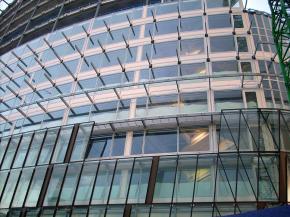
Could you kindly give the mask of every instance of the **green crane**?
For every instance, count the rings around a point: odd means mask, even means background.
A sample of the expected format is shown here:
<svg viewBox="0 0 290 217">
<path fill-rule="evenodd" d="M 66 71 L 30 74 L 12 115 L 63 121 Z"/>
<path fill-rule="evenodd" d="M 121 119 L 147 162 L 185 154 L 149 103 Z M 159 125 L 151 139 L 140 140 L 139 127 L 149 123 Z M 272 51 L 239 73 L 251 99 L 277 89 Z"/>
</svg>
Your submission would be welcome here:
<svg viewBox="0 0 290 217">
<path fill-rule="evenodd" d="M 280 65 L 284 78 L 286 87 L 288 94 L 288 98 L 290 101 L 290 77 L 289 79 L 290 73 L 290 49 L 289 51 L 290 43 L 290 22 L 289 18 L 290 12 L 290 0 L 268 0 L 269 5 L 271 10 L 272 18 L 272 27 L 273 35 L 277 50 L 277 52 L 279 59 Z"/>
</svg>

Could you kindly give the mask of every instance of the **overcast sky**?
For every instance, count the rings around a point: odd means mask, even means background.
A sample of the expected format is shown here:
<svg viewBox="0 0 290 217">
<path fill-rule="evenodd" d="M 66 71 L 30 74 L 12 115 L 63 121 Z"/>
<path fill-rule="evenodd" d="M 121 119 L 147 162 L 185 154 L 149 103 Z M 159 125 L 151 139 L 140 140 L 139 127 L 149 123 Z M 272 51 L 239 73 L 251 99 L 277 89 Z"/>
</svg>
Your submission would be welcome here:
<svg viewBox="0 0 290 217">
<path fill-rule="evenodd" d="M 247 8 L 250 8 L 259 10 L 264 11 L 270 13 L 270 9 L 268 4 L 268 0 L 248 0 Z M 245 5 L 245 0 L 243 0 L 243 1 Z"/>
</svg>

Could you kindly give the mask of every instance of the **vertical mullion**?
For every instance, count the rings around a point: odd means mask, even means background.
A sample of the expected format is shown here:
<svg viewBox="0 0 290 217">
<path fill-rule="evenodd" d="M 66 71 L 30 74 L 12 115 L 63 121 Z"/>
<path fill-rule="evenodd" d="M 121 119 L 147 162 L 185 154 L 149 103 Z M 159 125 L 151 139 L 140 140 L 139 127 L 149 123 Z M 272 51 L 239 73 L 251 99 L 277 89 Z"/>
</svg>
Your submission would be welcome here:
<svg viewBox="0 0 290 217">
<path fill-rule="evenodd" d="M 68 163 L 70 160 L 73 150 L 77 135 L 78 135 L 79 128 L 79 124 L 75 124 L 71 133 L 71 134 L 68 145 L 64 159 L 64 163 Z"/>
<path fill-rule="evenodd" d="M 56 138 L 54 142 L 53 147 L 51 153 L 50 160 L 49 158 L 49 163 L 47 164 L 51 164 L 51 163 L 54 153 L 56 146 L 57 143 L 60 135 L 60 133 L 62 129 L 62 128 L 61 126 L 58 130 Z"/>
<path fill-rule="evenodd" d="M 25 157 L 22 164 L 22 166 L 23 168 L 25 164 L 29 153 L 29 151 L 33 142 L 33 140 L 35 136 L 36 132 L 35 134 L 35 131 L 34 131 L 31 138 L 29 145 L 26 152 Z"/>
<path fill-rule="evenodd" d="M 60 198 L 63 188 L 67 173 L 68 169 L 70 165 L 71 164 L 66 164 L 66 167 L 63 178 L 61 182 L 60 191 L 59 190 L 56 203 L 56 207 L 59 207 L 59 204 Z"/>
<path fill-rule="evenodd" d="M 54 169 L 52 165 L 49 165 L 46 172 L 42 186 L 39 196 L 37 204 L 37 207 L 42 207 L 49 184 L 49 182 L 51 178 L 53 170 Z"/>
<path fill-rule="evenodd" d="M 41 145 L 37 154 L 38 154 L 37 157 L 37 158 L 35 162 L 34 166 L 37 166 L 41 153 L 41 152 L 43 148 L 43 146 L 45 142 L 48 132 L 48 129 L 46 129 L 45 134 L 41 143 Z"/>
<path fill-rule="evenodd" d="M 83 170 L 84 166 L 84 163 L 82 163 L 81 170 L 80 170 L 77 182 L 75 189 L 75 190 L 72 202 L 72 206 L 74 207 L 75 205 L 75 201 L 79 185 Z"/>
<path fill-rule="evenodd" d="M 147 190 L 145 202 L 145 204 L 152 204 L 154 193 L 155 185 L 157 176 L 159 160 L 159 156 L 154 156 L 152 159 L 152 161 L 150 173 L 148 185 Z"/>
</svg>

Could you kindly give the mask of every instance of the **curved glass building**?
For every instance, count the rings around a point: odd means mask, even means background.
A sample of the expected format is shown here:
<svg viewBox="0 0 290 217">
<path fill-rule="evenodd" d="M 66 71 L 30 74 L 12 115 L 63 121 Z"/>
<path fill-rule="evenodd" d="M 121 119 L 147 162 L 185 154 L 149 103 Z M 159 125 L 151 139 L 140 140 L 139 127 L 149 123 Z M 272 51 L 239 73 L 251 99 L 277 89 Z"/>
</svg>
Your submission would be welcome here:
<svg viewBox="0 0 290 217">
<path fill-rule="evenodd" d="M 12 3 L 0 16 L 0 208 L 0 216 L 26 217 L 120 217 L 209 217 L 229 215 L 288 203 L 290 199 L 290 119 L 289 103 L 271 32 L 271 17 L 263 12 L 245 10 L 241 0 L 66 0 L 19 0 Z"/>
</svg>

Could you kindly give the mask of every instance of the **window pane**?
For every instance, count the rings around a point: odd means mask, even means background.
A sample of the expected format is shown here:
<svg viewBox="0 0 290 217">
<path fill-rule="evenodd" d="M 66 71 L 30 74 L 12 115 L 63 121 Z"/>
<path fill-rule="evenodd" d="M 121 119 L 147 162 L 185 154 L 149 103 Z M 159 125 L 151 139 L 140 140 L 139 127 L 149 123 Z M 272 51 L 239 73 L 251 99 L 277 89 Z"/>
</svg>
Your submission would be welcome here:
<svg viewBox="0 0 290 217">
<path fill-rule="evenodd" d="M 223 109 L 232 109 L 243 108 L 244 106 L 243 102 L 242 93 L 240 90 L 229 90 L 227 91 L 215 91 L 214 94 L 215 99 L 216 111 L 220 111 Z"/>
<path fill-rule="evenodd" d="M 245 93 L 247 104 L 247 108 L 258 108 L 258 104 L 257 99 L 256 92 L 247 92 Z"/>
<path fill-rule="evenodd" d="M 159 162 L 158 170 L 155 187 L 153 201 L 157 203 L 164 202 L 171 202 L 175 178 L 175 174 L 177 162 L 177 158 L 175 157 L 171 157 L 173 158 L 161 158 Z"/>
<path fill-rule="evenodd" d="M 49 184 L 44 201 L 43 205 L 46 206 L 55 206 L 57 201 L 60 190 L 61 190 L 61 186 L 64 175 L 66 169 L 66 165 L 55 165 L 53 169 L 52 175 L 50 179 Z"/>
<path fill-rule="evenodd" d="M 0 171 L 0 198 L 1 196 L 1 195 L 3 192 L 4 187 L 8 174 L 9 171 Z"/>
<path fill-rule="evenodd" d="M 243 28 L 244 27 L 243 22 L 242 16 L 240 15 L 233 15 L 234 20 L 234 24 L 235 28 Z"/>
<path fill-rule="evenodd" d="M 181 129 L 179 135 L 179 151 L 182 152 L 187 152 L 204 151 L 208 151 L 209 149 L 209 132 L 208 128 L 195 128 L 193 129 Z"/>
<path fill-rule="evenodd" d="M 42 147 L 41 150 L 40 156 L 38 161 L 38 165 L 44 164 L 48 164 L 50 161 L 50 160 L 52 153 L 57 137 L 58 136 L 59 128 L 53 128 L 48 130 Z"/>
<path fill-rule="evenodd" d="M 111 134 L 110 137 L 102 137 L 94 139 L 90 141 L 90 146 L 89 144 L 88 149 L 86 154 L 86 158 L 89 159 L 99 158 L 103 156 L 105 156 L 103 157 L 109 156 L 109 151 L 108 154 L 106 150 L 109 150 L 111 145 L 112 139 Z"/>
<path fill-rule="evenodd" d="M 178 161 L 178 165 L 175 183 L 174 196 L 174 202 L 192 202 L 193 193 L 195 181 L 196 165 L 197 161 L 196 160 L 197 156 L 181 156 Z"/>
<path fill-rule="evenodd" d="M 180 75 L 183 76 L 202 76 L 206 74 L 206 68 L 205 63 L 193 63 L 191 64 L 181 64 L 180 67 Z"/>
<path fill-rule="evenodd" d="M 200 156 L 198 162 L 198 168 L 196 172 L 196 179 L 195 183 L 196 187 L 195 186 L 194 201 L 197 202 L 204 202 L 202 201 L 210 202 L 213 200 L 214 190 L 214 175 L 216 160 L 216 156 Z"/>
<path fill-rule="evenodd" d="M 62 205 L 71 205 L 73 201 L 74 194 L 75 192 L 78 179 L 81 168 L 81 164 L 77 163 L 78 164 L 70 164 L 68 167 L 64 183 L 62 187 L 62 191 L 60 197 L 59 204 Z"/>
<path fill-rule="evenodd" d="M 133 134 L 132 145 L 131 154 L 133 155 L 137 154 L 141 154 L 142 153 L 143 141 L 144 135 L 143 131 L 139 132 L 134 132 Z"/>
<path fill-rule="evenodd" d="M 72 212 L 71 217 L 86 217 L 87 215 L 88 210 L 87 208 L 83 208 L 75 207 Z"/>
<path fill-rule="evenodd" d="M 228 28 L 232 27 L 231 21 L 231 17 L 230 14 L 218 14 L 216 15 L 209 15 L 208 18 L 209 27 L 210 29 L 223 28 Z"/>
<path fill-rule="evenodd" d="M 177 32 L 178 22 L 178 20 L 170 20 L 166 21 L 162 21 L 156 22 L 157 29 L 156 27 L 155 29 L 155 35 L 157 35 L 168 34 Z"/>
<path fill-rule="evenodd" d="M 206 92 L 195 92 L 191 93 L 181 93 L 180 96 L 180 112 L 183 113 L 188 113 L 190 114 L 194 112 L 203 112 L 208 111 L 207 94 Z"/>
<path fill-rule="evenodd" d="M 67 149 L 70 139 L 73 128 L 73 126 L 67 126 L 69 127 L 65 127 L 61 128 L 61 129 L 55 149 L 54 154 L 52 159 L 52 163 L 60 163 L 64 160 Z"/>
<path fill-rule="evenodd" d="M 236 61 L 221 61 L 217 62 L 212 62 L 212 72 L 213 74 L 218 76 L 225 75 L 230 75 L 238 73 L 238 62 Z M 224 77 L 221 79 L 225 79 Z M 232 78 L 231 76 L 230 78 Z"/>
<path fill-rule="evenodd" d="M 176 41 L 173 41 L 169 42 L 164 42 L 155 44 L 155 49 L 153 49 L 153 52 L 152 59 L 163 58 L 167 57 L 171 57 L 176 56 L 176 51 L 178 44 Z"/>
<path fill-rule="evenodd" d="M 35 165 L 41 147 L 46 131 L 44 130 L 42 131 L 36 131 L 31 144 L 28 154 L 25 164 L 25 166 L 31 166 Z"/>
<path fill-rule="evenodd" d="M 237 41 L 239 52 L 248 52 L 248 48 L 247 41 L 246 37 L 237 37 Z"/>
<path fill-rule="evenodd" d="M 18 184 L 12 205 L 12 207 L 22 207 L 29 185 L 32 176 L 33 170 L 33 168 L 26 168 L 25 170 L 24 168 L 21 174 L 21 177 Z"/>
<path fill-rule="evenodd" d="M 176 131 L 174 132 L 149 132 L 146 134 L 145 141 L 145 145 L 144 152 L 145 154 L 156 153 L 165 153 L 176 152 L 177 150 L 177 135 Z"/>
<path fill-rule="evenodd" d="M 112 151 L 111 156 L 120 156 L 124 155 L 124 149 L 126 137 L 126 135 L 121 135 L 115 134 L 113 142 Z"/>
<path fill-rule="evenodd" d="M 207 6 L 208 8 L 223 7 L 228 7 L 229 5 L 229 4 L 228 0 L 207 0 Z"/>
<path fill-rule="evenodd" d="M 16 151 L 21 138 L 21 135 L 17 135 L 12 137 L 7 149 L 6 153 L 3 160 L 1 168 L 2 170 L 4 169 L 8 169 L 10 168 Z"/>
<path fill-rule="evenodd" d="M 36 167 L 34 174 L 27 197 L 25 205 L 27 207 L 35 207 L 37 204 L 40 192 L 42 188 L 43 183 L 47 168 L 46 166 L 41 166 L 43 167 Z"/>
<path fill-rule="evenodd" d="M 117 165 L 112 186 L 109 203 L 112 204 L 120 204 L 125 203 L 127 195 L 130 179 L 130 178 L 132 171 L 133 163 L 133 159 L 122 159 L 117 162 Z"/>
<path fill-rule="evenodd" d="M 93 187 L 94 182 L 98 166 L 99 163 L 97 162 L 90 162 L 85 164 L 82 172 L 78 188 L 76 196 L 75 203 L 77 205 L 82 205 L 89 204 L 90 198 L 92 193 Z"/>
<path fill-rule="evenodd" d="M 71 158 L 72 161 L 81 160 L 84 158 L 85 153 L 87 146 L 91 133 L 93 127 L 93 123 L 89 123 L 87 124 L 82 124 L 79 126 L 78 135 L 77 135 L 73 150 Z"/>
<path fill-rule="evenodd" d="M 11 137 L 5 137 L 1 139 L 0 148 L 0 164 L 2 160 L 5 153 L 5 151 L 9 142 L 10 138 Z"/>
<path fill-rule="evenodd" d="M 234 37 L 232 36 L 217 36 L 215 37 L 211 37 L 210 40 L 211 52 L 220 52 L 231 51 L 235 51 Z"/>
<path fill-rule="evenodd" d="M 145 203 L 145 198 L 146 198 L 148 182 L 150 174 L 152 159 L 153 158 L 140 158 L 135 160 L 135 163 L 131 181 L 128 198 L 128 203 Z"/>
<path fill-rule="evenodd" d="M 13 168 L 22 167 L 23 165 L 24 160 L 26 156 L 30 143 L 31 139 L 33 134 L 31 133 L 27 133 L 29 134 L 24 134 L 21 140 L 16 156 L 14 161 Z"/>
<path fill-rule="evenodd" d="M 106 204 L 107 202 L 108 197 L 111 184 L 116 161 L 104 161 L 100 163 L 100 167 L 97 175 L 97 179 L 95 185 L 92 200 L 92 204 Z"/>
<path fill-rule="evenodd" d="M 183 40 L 181 41 L 180 50 L 180 55 L 183 56 L 195 55 L 204 53 L 204 39 L 200 38 L 194 38 L 196 39 L 191 39 Z"/>
<path fill-rule="evenodd" d="M 186 18 L 181 19 L 181 25 L 180 25 L 182 33 L 183 32 L 187 31 L 191 31 L 202 30 L 203 28 L 203 24 L 202 17 L 200 16 L 196 17 L 192 17 Z"/>
<path fill-rule="evenodd" d="M 11 170 L 9 176 L 8 180 L 3 193 L 2 196 L 1 202 L 0 204 L 0 208 L 9 208 L 17 183 L 20 173 L 21 170 Z"/>
</svg>

